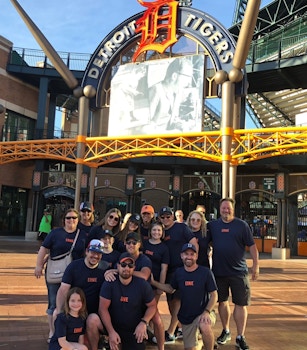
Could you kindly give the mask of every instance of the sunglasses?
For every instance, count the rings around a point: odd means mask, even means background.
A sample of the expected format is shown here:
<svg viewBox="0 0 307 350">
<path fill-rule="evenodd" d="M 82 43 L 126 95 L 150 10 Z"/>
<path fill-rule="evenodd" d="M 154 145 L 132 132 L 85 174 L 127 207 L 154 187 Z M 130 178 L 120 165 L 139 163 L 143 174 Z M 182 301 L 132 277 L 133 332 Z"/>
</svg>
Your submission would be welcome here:
<svg viewBox="0 0 307 350">
<path fill-rule="evenodd" d="M 123 268 L 127 267 L 128 265 L 129 268 L 133 268 L 135 266 L 134 263 L 127 263 L 123 262 L 119 264 L 121 265 L 120 266 Z"/>
<path fill-rule="evenodd" d="M 191 222 L 192 221 L 200 222 L 201 220 L 202 219 L 191 218 Z"/>
<path fill-rule="evenodd" d="M 71 219 L 75 220 L 79 217 L 73 216 L 69 216 L 65 217 L 66 220 L 70 220 Z"/>
<path fill-rule="evenodd" d="M 113 216 L 114 215 L 109 215 L 109 218 L 112 219 L 117 222 L 119 221 L 119 217 Z"/>
<path fill-rule="evenodd" d="M 131 244 L 135 246 L 138 242 L 136 241 L 128 241 L 127 240 L 126 245 L 131 245 Z"/>
<path fill-rule="evenodd" d="M 160 217 L 163 221 L 164 219 L 168 219 L 172 216 L 162 216 Z"/>
</svg>

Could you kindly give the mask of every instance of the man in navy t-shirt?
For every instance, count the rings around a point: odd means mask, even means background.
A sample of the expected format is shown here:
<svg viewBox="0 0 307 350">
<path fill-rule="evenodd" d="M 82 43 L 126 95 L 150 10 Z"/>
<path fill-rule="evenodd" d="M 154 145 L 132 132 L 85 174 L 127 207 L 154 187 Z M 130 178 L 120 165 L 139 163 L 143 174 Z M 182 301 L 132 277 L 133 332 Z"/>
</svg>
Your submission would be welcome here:
<svg viewBox="0 0 307 350">
<path fill-rule="evenodd" d="M 152 285 L 172 295 L 176 290 L 180 290 L 181 300 L 181 305 L 178 314 L 178 318 L 182 325 L 183 339 L 185 349 L 195 349 L 198 345 L 198 337 L 200 331 L 206 350 L 214 350 L 214 335 L 212 329 L 215 323 L 215 313 L 213 309 L 217 300 L 217 288 L 213 274 L 209 268 L 197 264 L 197 260 L 198 256 L 197 249 L 192 243 L 187 243 L 182 246 L 180 255 L 184 266 L 179 268 L 175 271 L 169 284 L 163 284 L 156 281 L 152 280 Z"/>
<path fill-rule="evenodd" d="M 213 248 L 213 263 L 212 268 L 218 287 L 218 292 L 219 312 L 223 328 L 221 334 L 217 339 L 218 344 L 224 344 L 231 340 L 230 328 L 230 315 L 229 297 L 231 289 L 232 301 L 235 304 L 234 309 L 235 321 L 237 328 L 236 346 L 241 350 L 248 350 L 249 348 L 244 335 L 247 321 L 247 307 L 250 303 L 251 297 L 247 263 L 245 257 L 245 249 L 248 245 L 253 264 L 252 269 L 252 280 L 256 280 L 259 274 L 258 251 L 248 224 L 244 221 L 234 216 L 234 200 L 230 198 L 223 198 L 220 202 L 220 213 L 221 217 L 217 220 L 208 222 L 208 235 L 211 239 Z"/>
<path fill-rule="evenodd" d="M 147 326 L 149 322 L 153 317 L 157 310 L 157 306 L 151 286 L 144 278 L 135 276 L 133 274 L 135 267 L 135 262 L 133 257 L 128 252 L 121 254 L 117 267 L 118 274 L 115 281 L 110 282 L 106 281 L 101 288 L 100 299 L 99 313 L 103 326 L 108 331 L 110 348 L 117 350 L 121 344 L 121 350 L 145 350 L 145 345 L 144 340 L 148 338 L 147 331 Z"/>
</svg>

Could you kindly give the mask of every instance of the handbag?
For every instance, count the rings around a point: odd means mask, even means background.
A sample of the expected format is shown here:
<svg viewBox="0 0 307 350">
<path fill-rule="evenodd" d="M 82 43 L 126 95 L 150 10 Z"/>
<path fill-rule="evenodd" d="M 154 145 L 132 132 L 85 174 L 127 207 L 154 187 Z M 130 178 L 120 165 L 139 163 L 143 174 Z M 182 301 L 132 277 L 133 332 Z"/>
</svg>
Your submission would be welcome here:
<svg viewBox="0 0 307 350">
<path fill-rule="evenodd" d="M 79 234 L 79 228 L 78 230 L 70 250 L 66 253 L 57 256 L 52 258 L 49 257 L 47 262 L 46 273 L 46 280 L 48 283 L 53 284 L 61 283 L 63 275 L 67 266 L 72 262 L 72 252 L 73 250 Z"/>
</svg>

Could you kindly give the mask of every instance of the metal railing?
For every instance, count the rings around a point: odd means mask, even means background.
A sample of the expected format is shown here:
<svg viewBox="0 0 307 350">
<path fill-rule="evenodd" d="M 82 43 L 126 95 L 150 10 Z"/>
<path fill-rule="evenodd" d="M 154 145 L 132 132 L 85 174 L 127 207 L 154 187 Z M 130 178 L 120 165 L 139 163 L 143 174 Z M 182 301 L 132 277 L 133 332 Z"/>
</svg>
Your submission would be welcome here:
<svg viewBox="0 0 307 350">
<path fill-rule="evenodd" d="M 47 68 L 54 69 L 51 63 L 43 51 L 39 50 L 22 48 L 18 48 L 14 47 L 11 52 L 9 64 L 41 68 Z M 70 70 L 84 71 L 91 57 L 91 54 L 81 53 L 57 52 L 60 57 Z"/>
</svg>

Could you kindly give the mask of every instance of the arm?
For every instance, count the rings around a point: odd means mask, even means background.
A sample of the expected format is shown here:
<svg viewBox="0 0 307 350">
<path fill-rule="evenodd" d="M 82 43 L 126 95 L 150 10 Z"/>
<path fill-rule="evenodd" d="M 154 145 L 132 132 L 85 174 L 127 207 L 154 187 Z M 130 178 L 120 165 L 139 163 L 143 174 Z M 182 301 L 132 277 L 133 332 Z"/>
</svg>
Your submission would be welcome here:
<svg viewBox="0 0 307 350">
<path fill-rule="evenodd" d="M 68 292 L 71 286 L 70 284 L 64 283 L 62 282 L 56 296 L 56 308 L 54 311 L 54 317 L 56 317 L 62 310 L 64 306 L 65 300 Z"/>
<path fill-rule="evenodd" d="M 161 266 L 160 277 L 159 282 L 161 283 L 165 283 L 167 271 L 168 269 L 168 264 L 162 263 Z M 164 293 L 163 292 L 163 290 L 159 290 L 158 288 L 157 292 L 160 294 Z"/>
<path fill-rule="evenodd" d="M 147 328 L 147 326 L 149 322 L 154 316 L 157 310 L 157 305 L 155 299 L 153 298 L 151 302 L 147 303 L 146 304 L 147 308 L 144 315 L 142 319 L 137 326 L 134 333 L 136 339 L 138 343 L 143 343 L 144 339 L 148 339 Z"/>
<path fill-rule="evenodd" d="M 161 283 L 157 281 L 154 280 L 152 276 L 151 281 L 151 285 L 152 285 L 157 288 L 166 292 L 166 293 L 173 294 L 175 291 L 170 284 Z"/>
<path fill-rule="evenodd" d="M 208 293 L 210 294 L 210 298 L 207 304 L 206 308 L 203 313 L 199 316 L 199 322 L 211 323 L 210 314 L 213 310 L 216 303 L 217 303 L 218 297 L 217 291 L 215 289 L 215 291 Z"/>
<path fill-rule="evenodd" d="M 119 345 L 121 341 L 120 337 L 113 327 L 111 319 L 109 312 L 109 307 L 111 303 L 111 300 L 101 297 L 100 298 L 99 307 L 99 311 L 98 312 L 103 324 L 107 331 L 109 336 L 109 340 L 110 348 L 115 350 L 119 350 Z"/>
<path fill-rule="evenodd" d="M 194 237 L 188 242 L 194 245 L 196 247 L 197 251 L 199 251 L 199 247 L 198 242 L 196 237 Z"/>
<path fill-rule="evenodd" d="M 139 271 L 134 271 L 133 274 L 135 276 L 142 278 L 146 280 L 148 280 L 151 274 L 151 271 L 149 267 L 144 267 Z"/>
<path fill-rule="evenodd" d="M 253 261 L 252 272 L 252 279 L 253 281 L 257 280 L 257 279 L 259 275 L 259 253 L 256 244 L 253 245 L 249 247 L 250 253 L 251 256 Z"/>
<path fill-rule="evenodd" d="M 43 274 L 43 269 L 45 261 L 46 254 L 47 256 L 48 254 L 48 249 L 42 246 L 40 248 L 37 256 L 37 260 L 34 275 L 35 273 L 36 278 L 40 278 Z"/>
</svg>

